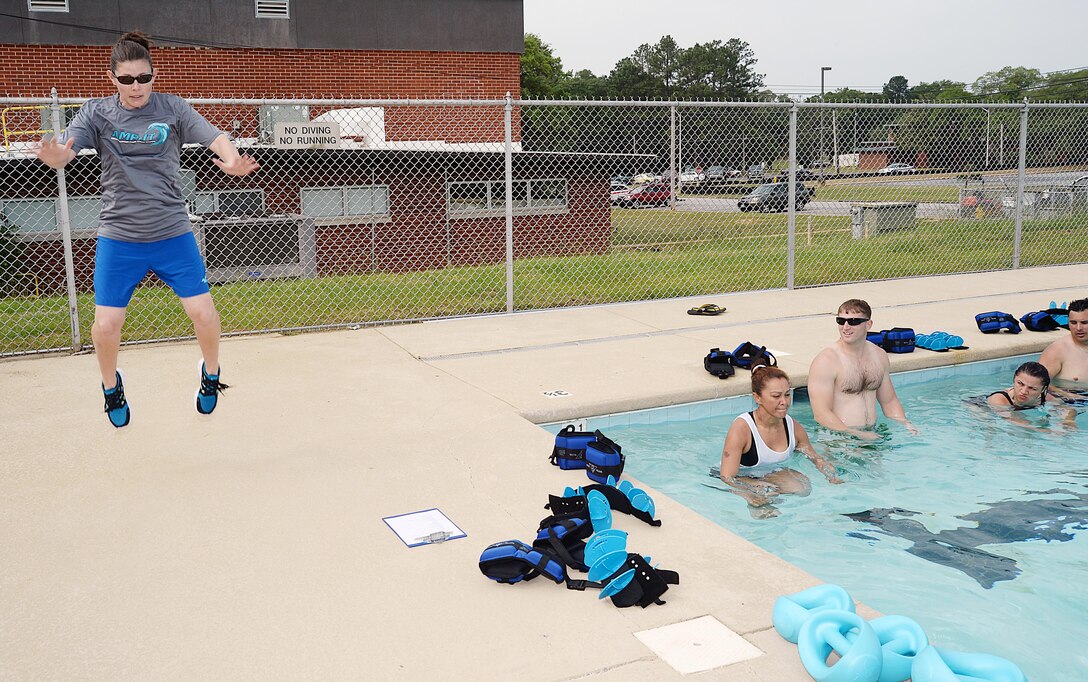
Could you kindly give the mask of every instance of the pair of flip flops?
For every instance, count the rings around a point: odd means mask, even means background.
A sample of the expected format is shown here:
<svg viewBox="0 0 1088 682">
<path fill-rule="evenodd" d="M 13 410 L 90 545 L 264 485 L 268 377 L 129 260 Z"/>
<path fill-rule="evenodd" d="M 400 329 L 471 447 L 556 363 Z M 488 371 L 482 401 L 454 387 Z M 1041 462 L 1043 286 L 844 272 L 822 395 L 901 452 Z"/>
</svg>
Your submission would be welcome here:
<svg viewBox="0 0 1088 682">
<path fill-rule="evenodd" d="M 930 334 L 918 334 L 915 338 L 915 345 L 916 347 L 938 352 L 944 352 L 954 349 L 959 350 L 968 348 L 964 345 L 964 340 L 961 336 L 951 335 L 942 331 L 936 331 Z"/>
<path fill-rule="evenodd" d="M 690 315 L 709 316 L 714 316 L 719 315 L 725 312 L 726 308 L 716 305 L 718 304 L 709 303 L 691 308 L 686 313 Z"/>
</svg>

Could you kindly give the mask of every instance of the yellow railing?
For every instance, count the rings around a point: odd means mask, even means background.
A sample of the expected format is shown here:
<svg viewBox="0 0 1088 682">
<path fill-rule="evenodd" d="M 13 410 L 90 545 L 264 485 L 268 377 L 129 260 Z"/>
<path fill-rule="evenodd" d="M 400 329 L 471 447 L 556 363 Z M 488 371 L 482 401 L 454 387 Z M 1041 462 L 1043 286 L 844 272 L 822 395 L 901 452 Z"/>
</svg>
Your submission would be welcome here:
<svg viewBox="0 0 1088 682">
<path fill-rule="evenodd" d="M 3 132 L 5 153 L 10 152 L 10 141 L 12 137 L 31 135 L 41 135 L 54 132 L 53 128 L 45 129 L 17 129 L 9 130 L 7 123 L 8 112 L 14 111 L 41 110 L 48 109 L 52 105 L 31 105 L 29 106 L 20 106 L 6 107 L 0 111 L 0 128 Z M 83 105 L 77 104 L 61 104 L 60 108 L 78 108 Z"/>
</svg>

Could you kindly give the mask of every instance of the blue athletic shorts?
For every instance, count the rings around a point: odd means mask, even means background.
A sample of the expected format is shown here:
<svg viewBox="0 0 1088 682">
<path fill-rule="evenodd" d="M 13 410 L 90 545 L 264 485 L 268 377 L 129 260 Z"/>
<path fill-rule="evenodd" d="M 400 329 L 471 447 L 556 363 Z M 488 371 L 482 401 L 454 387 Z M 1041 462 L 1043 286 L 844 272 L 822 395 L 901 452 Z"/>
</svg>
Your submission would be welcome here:
<svg viewBox="0 0 1088 682">
<path fill-rule="evenodd" d="M 95 305 L 126 308 L 136 287 L 146 275 L 149 270 L 173 289 L 179 297 L 186 298 L 210 292 L 205 267 L 194 236 L 191 232 L 175 237 L 152 242 L 126 242 L 101 236 L 97 238 L 94 284 Z"/>
</svg>

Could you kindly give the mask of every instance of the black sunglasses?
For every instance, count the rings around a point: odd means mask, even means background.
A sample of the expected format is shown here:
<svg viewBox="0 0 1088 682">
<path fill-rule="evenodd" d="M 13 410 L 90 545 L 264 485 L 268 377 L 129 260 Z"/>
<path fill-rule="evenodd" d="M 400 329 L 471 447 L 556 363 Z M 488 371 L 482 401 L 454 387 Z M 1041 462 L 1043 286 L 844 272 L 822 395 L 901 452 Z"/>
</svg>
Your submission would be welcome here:
<svg viewBox="0 0 1088 682">
<path fill-rule="evenodd" d="M 129 75 L 118 75 L 114 73 L 114 78 L 120 83 L 124 85 L 131 85 L 135 82 L 142 84 L 147 84 L 153 79 L 154 75 L 153 73 L 146 73 L 135 76 Z"/>
<path fill-rule="evenodd" d="M 835 319 L 837 325 L 849 324 L 851 326 L 858 326 L 869 320 L 869 318 L 865 318 L 853 317 L 849 318 L 836 316 Z"/>
</svg>

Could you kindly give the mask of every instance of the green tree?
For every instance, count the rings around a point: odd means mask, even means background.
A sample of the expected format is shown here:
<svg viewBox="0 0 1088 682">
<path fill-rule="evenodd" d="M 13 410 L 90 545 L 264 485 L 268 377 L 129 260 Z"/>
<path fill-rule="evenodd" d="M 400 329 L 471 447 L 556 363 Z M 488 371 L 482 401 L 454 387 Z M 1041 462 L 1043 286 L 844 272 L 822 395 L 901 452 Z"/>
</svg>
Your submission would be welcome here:
<svg viewBox="0 0 1088 682">
<path fill-rule="evenodd" d="M 957 101 L 971 99 L 971 94 L 967 88 L 966 84 L 949 80 L 939 80 L 928 83 L 923 82 L 911 89 L 911 99 L 926 101 Z"/>
<path fill-rule="evenodd" d="M 1033 99 L 1056 100 L 1067 100 L 1084 101 L 1088 100 L 1088 69 L 1083 69 L 1078 71 L 1048 75 L 1045 81 L 1045 85 L 1030 95 Z"/>
<path fill-rule="evenodd" d="M 855 109 L 838 109 L 835 114 L 834 130 L 830 133 L 837 138 L 840 153 L 852 152 L 867 142 L 885 140 L 888 135 L 886 125 L 892 122 L 903 111 L 890 108 L 857 108 Z M 848 88 L 841 88 L 825 94 L 824 101 L 835 103 L 884 103 L 888 97 L 882 92 L 869 92 Z M 809 125 L 801 129 L 811 138 L 818 132 L 818 123 L 812 120 L 815 114 L 809 114 L 805 120 L 810 121 Z M 799 139 L 799 149 L 803 147 Z M 825 121 L 825 126 L 831 125 Z"/>
<path fill-rule="evenodd" d="M 894 101 L 909 101 L 911 98 L 911 91 L 907 79 L 899 74 L 890 78 L 883 88 L 882 92 L 885 98 Z"/>
<path fill-rule="evenodd" d="M 885 96 L 880 93 L 867 92 L 848 88 L 842 88 L 825 94 L 823 102 L 879 102 L 884 100 Z M 818 96 L 811 99 L 816 101 L 820 101 Z"/>
<path fill-rule="evenodd" d="M 1008 66 L 996 71 L 989 72 L 978 78 L 971 87 L 972 91 L 978 95 L 991 99 L 1001 101 L 1017 101 L 1021 99 L 1031 90 L 1044 83 L 1044 78 L 1039 70 L 1022 67 L 1014 67 Z"/>
<path fill-rule="evenodd" d="M 749 98 L 763 86 L 763 75 L 755 72 L 754 68 L 757 61 L 752 50 L 746 42 L 734 38 L 724 43 L 718 40 L 703 44 L 697 43 L 683 52 L 680 63 L 680 78 L 683 94 L 689 97 L 700 98 L 735 99 Z"/>
<path fill-rule="evenodd" d="M 600 99 L 609 96 L 609 87 L 608 78 L 596 76 L 589 70 L 581 70 L 572 75 L 568 74 L 566 81 L 566 96 L 576 99 Z"/>
<path fill-rule="evenodd" d="M 620 98 L 637 98 L 641 99 L 657 97 L 658 96 L 654 81 L 642 65 L 632 57 L 625 57 L 616 63 L 608 78 L 608 90 L 611 97 Z"/>
<path fill-rule="evenodd" d="M 664 99 L 674 98 L 677 93 L 679 67 L 683 52 L 671 35 L 665 35 L 655 45 L 641 44 L 628 59 L 638 66 L 647 82 L 641 89 L 649 90 L 649 96 Z"/>
<path fill-rule="evenodd" d="M 562 97 L 564 94 L 566 75 L 563 70 L 561 59 L 553 54 L 551 46 L 543 42 L 538 35 L 530 33 L 524 37 L 524 51 L 520 60 L 520 79 L 521 97 L 527 99 L 546 99 Z"/>
</svg>

